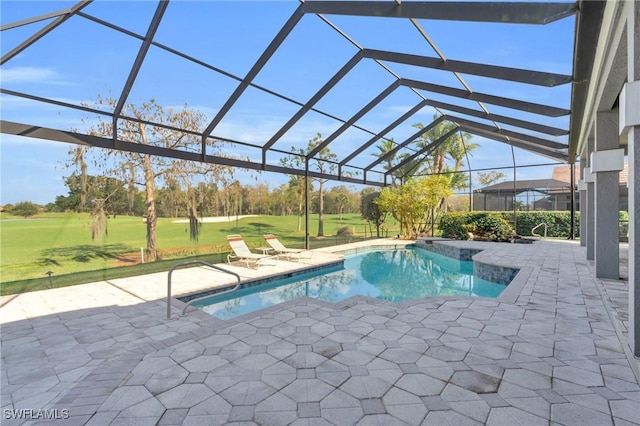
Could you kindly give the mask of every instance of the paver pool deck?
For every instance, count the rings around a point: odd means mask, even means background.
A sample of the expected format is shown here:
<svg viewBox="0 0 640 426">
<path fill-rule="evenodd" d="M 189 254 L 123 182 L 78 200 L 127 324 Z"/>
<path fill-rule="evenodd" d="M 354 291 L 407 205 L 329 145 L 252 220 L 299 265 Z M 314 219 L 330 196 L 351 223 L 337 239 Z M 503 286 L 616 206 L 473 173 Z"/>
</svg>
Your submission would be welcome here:
<svg viewBox="0 0 640 426">
<path fill-rule="evenodd" d="M 2 297 L 0 312 L 2 353 L 1 400 L 3 425 L 51 423 L 45 416 L 57 416 L 56 424 L 205 425 L 223 424 L 304 425 L 474 425 L 640 425 L 639 359 L 632 357 L 626 338 L 627 314 L 626 248 L 621 246 L 622 280 L 597 280 L 583 247 L 569 241 L 538 241 L 531 245 L 450 241 L 444 244 L 485 249 L 474 258 L 492 264 L 522 268 L 505 297 L 498 299 L 442 297 L 393 304 L 359 296 L 335 304 L 303 297 L 225 322 L 193 310 L 180 317 L 181 303 L 174 303 L 171 320 L 166 319 L 167 273 L 163 273 Z M 229 278 L 202 267 L 175 272 L 173 293 L 189 294 Z M 299 267 L 301 263 L 280 260 L 276 266 L 264 266 L 257 270 L 235 267 L 244 277 L 273 274 Z M 331 262 L 337 257 L 326 249 L 317 251 L 307 263 Z"/>
</svg>

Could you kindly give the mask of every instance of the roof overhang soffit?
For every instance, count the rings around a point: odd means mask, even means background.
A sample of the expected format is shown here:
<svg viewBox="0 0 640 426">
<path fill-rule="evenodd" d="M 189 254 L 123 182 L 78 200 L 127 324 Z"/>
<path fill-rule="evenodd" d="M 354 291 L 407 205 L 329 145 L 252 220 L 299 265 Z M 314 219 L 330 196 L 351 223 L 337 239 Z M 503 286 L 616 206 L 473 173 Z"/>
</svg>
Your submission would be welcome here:
<svg viewBox="0 0 640 426">
<path fill-rule="evenodd" d="M 588 1 L 582 0 L 578 4 L 579 8 L 576 21 L 573 66 L 573 81 L 571 97 L 571 102 L 573 113 L 570 120 L 569 161 L 573 163 L 587 138 L 582 138 L 581 131 L 585 114 L 590 80 L 594 71 L 594 62 L 599 36 L 599 32 L 602 25 L 604 10 L 607 5 L 607 1 Z"/>
<path fill-rule="evenodd" d="M 369 1 L 309 1 L 301 5 L 306 13 L 315 13 L 333 15 L 343 15 L 396 18 L 407 18 L 456 21 L 531 24 L 544 25 L 572 15 L 576 12 L 576 3 L 559 2 L 551 3 L 479 2 L 475 3 L 465 2 L 445 2 L 441 1 L 427 2 L 408 2 L 404 3 Z"/>
</svg>

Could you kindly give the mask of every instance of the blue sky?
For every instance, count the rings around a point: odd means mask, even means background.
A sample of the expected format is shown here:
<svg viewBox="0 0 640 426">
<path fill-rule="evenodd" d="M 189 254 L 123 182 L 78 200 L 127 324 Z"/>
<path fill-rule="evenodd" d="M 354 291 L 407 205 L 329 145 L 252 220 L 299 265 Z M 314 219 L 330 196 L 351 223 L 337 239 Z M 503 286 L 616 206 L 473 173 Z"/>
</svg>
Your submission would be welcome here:
<svg viewBox="0 0 640 426">
<path fill-rule="evenodd" d="M 79 104 L 94 102 L 98 95 L 114 96 L 120 93 L 141 42 L 76 16 L 0 68 L 1 87 Z M 173 1 L 169 5 L 154 40 L 242 78 L 298 5 L 298 1 L 261 2 Z M 571 74 L 574 19 L 569 18 L 544 26 L 418 21 L 448 59 Z M 306 15 L 253 82 L 304 103 L 358 50 L 316 15 Z M 160 49 L 151 47 L 127 101 L 137 103 L 153 98 L 166 107 L 186 105 L 212 118 L 238 84 L 235 80 L 189 63 Z M 45 204 L 68 192 L 61 179 L 70 173 L 64 166 L 70 145 L 0 134 L 1 175 L 0 205 L 26 200 Z M 250 87 L 214 131 L 215 135 L 263 145 L 296 111 L 299 107 Z M 334 16 L 326 17 L 365 48 L 396 51 L 432 57 L 436 54 L 408 20 Z M 346 121 L 395 79 L 373 61 L 361 61 L 316 107 Z M 85 114 L 4 95 L 0 96 L 2 119 L 66 130 L 81 129 L 93 120 Z M 568 108 L 570 84 L 550 89 L 465 75 L 464 79 L 475 91 Z M 96 1 L 83 11 L 139 34 L 144 34 L 156 8 L 157 2 Z M 399 88 L 357 123 L 375 133 L 420 101 L 408 88 Z M 342 124 L 311 111 L 273 147 L 278 148 L 303 147 L 317 133 L 328 136 Z M 1 25 L 73 6 L 74 2 L 1 1 L 0 6 Z M 511 166 L 511 150 L 505 145 L 474 136 L 473 141 L 482 145 L 470 158 L 472 168 Z M 451 73 L 389 63 L 391 69 L 403 77 L 463 88 Z M 46 21 L 2 32 L 0 43 L 3 55 L 50 21 Z M 330 145 L 330 149 L 343 158 L 371 135 L 352 128 Z M 401 142 L 415 131 L 411 124 L 431 122 L 435 110 L 425 108 L 387 136 Z M 551 119 L 488 105 L 490 112 L 567 128 L 568 118 Z M 549 167 L 518 170 L 518 179 L 551 177 Z M 548 159 L 516 149 L 516 159 L 519 164 L 549 163 Z M 259 162 L 259 150 L 224 145 L 224 150 Z M 274 186 L 286 182 L 286 177 L 267 173 L 258 178 Z M 236 173 L 243 183 L 255 183 L 255 173 Z M 373 160 L 373 146 L 358 164 L 364 166 Z M 431 99 L 454 103 L 444 95 L 427 94 Z M 455 101 L 470 108 L 479 109 L 474 102 Z M 279 157 L 270 153 L 267 161 L 277 164 Z"/>
</svg>

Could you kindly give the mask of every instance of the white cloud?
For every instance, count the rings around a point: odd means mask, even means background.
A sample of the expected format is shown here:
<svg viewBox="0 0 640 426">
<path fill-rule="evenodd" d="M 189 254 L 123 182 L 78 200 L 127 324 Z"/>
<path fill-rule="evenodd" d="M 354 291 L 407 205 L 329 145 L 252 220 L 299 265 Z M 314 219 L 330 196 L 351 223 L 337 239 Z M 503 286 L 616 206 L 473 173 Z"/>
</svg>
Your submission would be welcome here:
<svg viewBox="0 0 640 426">
<path fill-rule="evenodd" d="M 50 68 L 24 67 L 15 67 L 4 70 L 0 72 L 0 80 L 2 80 L 3 84 L 12 83 L 37 83 L 60 84 L 68 84 L 70 83 L 64 82 L 60 74 Z"/>
<path fill-rule="evenodd" d="M 393 105 L 388 108 L 392 113 L 396 113 L 403 114 L 410 110 L 413 106 L 411 105 Z"/>
</svg>

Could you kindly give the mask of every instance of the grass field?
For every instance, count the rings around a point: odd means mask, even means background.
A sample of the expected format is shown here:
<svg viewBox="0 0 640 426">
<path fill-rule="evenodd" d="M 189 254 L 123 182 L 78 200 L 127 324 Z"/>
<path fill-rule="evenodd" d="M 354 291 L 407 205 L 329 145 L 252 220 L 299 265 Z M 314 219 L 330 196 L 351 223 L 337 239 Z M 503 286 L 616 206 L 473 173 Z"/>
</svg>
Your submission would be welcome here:
<svg viewBox="0 0 640 426">
<path fill-rule="evenodd" d="M 251 217 L 220 223 L 203 223 L 198 243 L 189 240 L 188 224 L 174 222 L 174 218 L 162 218 L 158 220 L 157 233 L 157 245 L 162 259 L 172 261 L 122 268 L 140 262 L 142 248 L 146 246 L 146 226 L 140 217 L 119 216 L 108 220 L 108 236 L 102 241 L 92 241 L 89 228 L 89 216 L 82 214 L 42 214 L 29 219 L 15 218 L 2 213 L 0 223 L 0 293 L 5 294 L 35 288 L 45 288 L 49 281 L 46 273 L 51 270 L 56 286 L 66 281 L 60 276 L 68 276 L 73 283 L 84 282 L 169 269 L 176 259 L 194 257 L 205 258 L 210 262 L 223 261 L 229 249 L 225 239 L 228 234 L 241 234 L 251 248 L 264 246 L 263 233 L 275 233 L 285 245 L 300 248 L 304 247 L 304 231 L 296 232 L 297 216 L 263 216 Z M 354 239 L 364 238 L 366 224 L 358 214 L 348 215 L 325 215 L 324 226 L 325 238 L 311 238 L 310 244 L 312 248 L 347 242 L 345 238 L 336 237 L 337 228 L 349 225 L 355 232 Z M 310 216 L 310 236 L 317 235 L 317 215 Z M 390 233 L 394 232 L 395 226 L 391 225 Z"/>
</svg>

